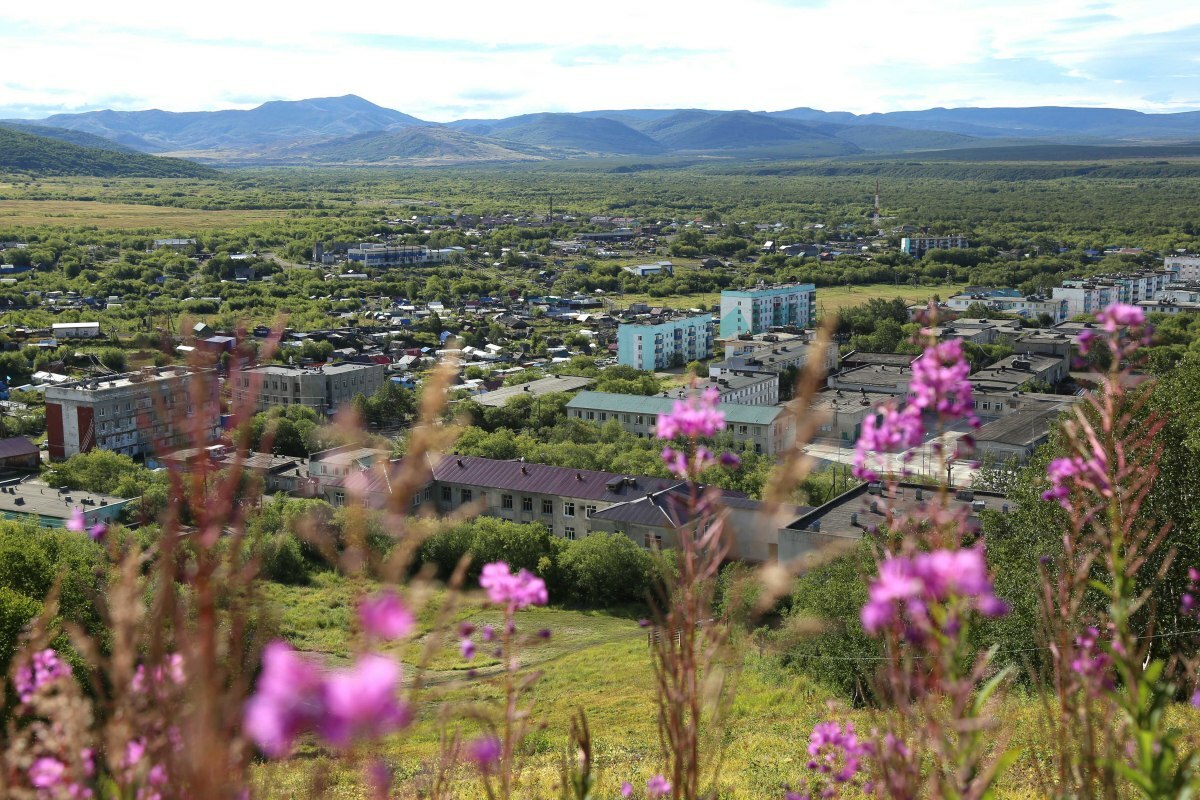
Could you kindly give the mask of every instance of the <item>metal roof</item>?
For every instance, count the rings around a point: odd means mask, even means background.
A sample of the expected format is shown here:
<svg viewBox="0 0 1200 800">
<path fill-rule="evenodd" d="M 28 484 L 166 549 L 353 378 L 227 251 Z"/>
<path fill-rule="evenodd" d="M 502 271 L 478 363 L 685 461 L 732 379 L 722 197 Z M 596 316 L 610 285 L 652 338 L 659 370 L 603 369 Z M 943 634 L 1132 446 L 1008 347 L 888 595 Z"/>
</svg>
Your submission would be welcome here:
<svg viewBox="0 0 1200 800">
<path fill-rule="evenodd" d="M 524 395 L 536 397 L 548 393 L 573 391 L 591 385 L 595 380 L 591 378 L 571 376 L 541 378 L 530 382 L 500 388 L 480 395 L 472 399 L 480 405 L 498 407 L 505 405 L 511 398 Z"/>
<path fill-rule="evenodd" d="M 500 490 L 547 494 L 617 503 L 638 498 L 646 494 L 682 484 L 680 480 L 639 476 L 627 476 L 614 473 L 578 469 L 518 461 L 509 461 L 462 455 L 431 456 L 433 479 L 440 482 L 458 483 Z"/>
<path fill-rule="evenodd" d="M 623 413 L 648 414 L 666 414 L 672 411 L 679 398 L 671 397 L 631 395 L 589 391 L 581 391 L 567 404 L 567 408 Z M 781 414 L 788 413 L 787 409 L 781 406 L 757 406 L 728 403 L 719 403 L 717 407 L 728 423 L 766 425 L 772 424 Z"/>
</svg>

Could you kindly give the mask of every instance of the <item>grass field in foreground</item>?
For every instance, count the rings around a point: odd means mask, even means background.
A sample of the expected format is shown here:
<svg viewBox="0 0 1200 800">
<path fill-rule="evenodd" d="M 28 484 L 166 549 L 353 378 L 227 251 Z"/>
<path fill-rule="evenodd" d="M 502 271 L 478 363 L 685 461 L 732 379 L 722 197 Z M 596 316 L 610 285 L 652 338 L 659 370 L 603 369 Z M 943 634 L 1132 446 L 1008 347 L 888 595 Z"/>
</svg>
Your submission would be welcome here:
<svg viewBox="0 0 1200 800">
<path fill-rule="evenodd" d="M 0 227 L 15 226 L 30 226 L 95 227 L 120 230 L 155 230 L 167 233 L 187 231 L 236 228 L 258 222 L 283 218 L 294 212 L 283 210 L 198 210 L 160 206 L 61 200 L 0 200 Z"/>
<path fill-rule="evenodd" d="M 528 647 L 523 663 L 543 673 L 533 692 L 534 716 L 546 724 L 527 741 L 529 753 L 519 798 L 557 798 L 557 782 L 571 716 L 577 708 L 586 710 L 590 721 L 600 785 L 597 800 L 616 800 L 622 779 L 638 785 L 661 770 L 653 682 L 645 634 L 632 617 L 550 608 L 521 611 L 516 622 L 528 634 L 545 627 L 553 632 L 549 642 Z M 736 699 L 724 731 L 726 747 L 721 800 L 783 797 L 783 784 L 796 782 L 805 770 L 807 740 L 815 722 L 831 717 L 828 692 L 747 645 Z M 452 636 L 427 677 L 431 686 L 412 729 L 388 739 L 377 752 L 396 774 L 396 797 L 414 797 L 438 750 L 439 715 L 450 714 L 467 739 L 477 730 L 461 713 L 479 703 L 497 703 L 503 698 L 498 686 L 487 679 L 463 681 L 465 667 Z M 268 585 L 268 596 L 284 615 L 283 633 L 299 648 L 313 650 L 340 662 L 348 652 L 344 627 L 352 595 L 344 580 L 321 574 L 310 588 Z M 309 742 L 302 743 L 292 761 L 259 765 L 253 773 L 259 797 L 304 799 L 314 778 L 323 774 L 330 782 L 329 798 L 367 798 L 359 772 Z M 997 702 L 993 715 L 1001 722 L 994 741 L 1019 749 L 1022 754 L 1000 783 L 999 798 L 1036 797 L 1034 759 L 1045 759 L 1036 702 L 1015 690 Z M 1200 737 L 1200 712 L 1183 705 L 1171 710 L 1172 721 L 1185 731 L 1184 749 L 1195 747 Z M 456 797 L 471 800 L 484 796 L 471 769 L 464 767 L 459 771 Z M 456 616 L 481 624 L 498 620 L 498 613 L 468 603 Z M 867 730 L 878 724 L 865 712 L 838 710 L 832 715 Z M 492 674 L 496 661 L 483 652 L 470 664 Z M 420 633 L 427 633 L 428 617 L 422 619 Z"/>
</svg>

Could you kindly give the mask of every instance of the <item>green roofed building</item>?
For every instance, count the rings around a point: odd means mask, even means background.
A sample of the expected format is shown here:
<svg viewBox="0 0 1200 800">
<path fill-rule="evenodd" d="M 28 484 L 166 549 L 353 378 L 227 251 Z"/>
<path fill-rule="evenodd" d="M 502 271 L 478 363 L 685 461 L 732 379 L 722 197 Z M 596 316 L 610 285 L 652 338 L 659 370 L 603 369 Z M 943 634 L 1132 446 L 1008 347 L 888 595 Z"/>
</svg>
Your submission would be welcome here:
<svg viewBox="0 0 1200 800">
<path fill-rule="evenodd" d="M 576 395 L 566 406 L 568 417 L 600 425 L 613 421 L 618 422 L 623 429 L 640 437 L 655 437 L 658 416 L 670 413 L 678 398 L 660 396 L 646 396 L 588 391 L 583 391 Z M 736 443 L 750 443 L 755 452 L 772 455 L 782 452 L 791 445 L 795 434 L 795 416 L 784 406 L 758 406 L 720 403 L 717 408 L 725 417 L 727 431 Z"/>
</svg>

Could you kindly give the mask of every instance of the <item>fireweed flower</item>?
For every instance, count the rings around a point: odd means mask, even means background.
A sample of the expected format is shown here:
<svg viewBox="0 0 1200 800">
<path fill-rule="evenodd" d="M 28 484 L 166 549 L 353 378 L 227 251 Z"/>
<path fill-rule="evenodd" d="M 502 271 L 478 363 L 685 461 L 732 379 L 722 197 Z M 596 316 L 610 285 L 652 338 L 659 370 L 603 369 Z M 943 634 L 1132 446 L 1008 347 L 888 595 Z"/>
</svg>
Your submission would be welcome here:
<svg viewBox="0 0 1200 800">
<path fill-rule="evenodd" d="M 913 447 L 921 443 L 924 431 L 919 409 L 910 405 L 899 411 L 891 406 L 884 406 L 878 409 L 878 414 L 868 414 L 856 445 L 853 469 L 853 475 L 861 480 L 876 480 L 878 476 L 869 466 L 871 454 L 892 452 Z"/>
<path fill-rule="evenodd" d="M 1051 482 L 1051 488 L 1042 493 L 1042 499 L 1048 501 L 1057 501 L 1064 509 L 1071 510 L 1070 495 L 1072 486 L 1089 489 L 1105 497 L 1112 496 L 1112 488 L 1107 475 L 1107 457 L 1103 450 L 1096 448 L 1089 460 L 1079 456 L 1053 459 L 1047 467 L 1047 473 Z"/>
<path fill-rule="evenodd" d="M 1080 677 L 1084 686 L 1090 694 L 1097 695 L 1112 688 L 1113 683 L 1109 674 L 1111 663 L 1110 657 L 1098 648 L 1099 630 L 1094 626 L 1086 629 L 1086 631 L 1075 639 L 1077 649 L 1075 657 L 1070 662 L 1071 670 Z"/>
<path fill-rule="evenodd" d="M 409 707 L 398 701 L 396 695 L 400 680 L 400 667 L 392 658 L 376 654 L 368 654 L 360 657 L 353 667 L 330 674 L 324 685 L 324 713 L 318 724 L 318 731 L 327 742 L 338 747 L 345 747 L 357 738 L 377 738 L 406 726 L 413 719 Z"/>
<path fill-rule="evenodd" d="M 505 606 L 510 613 L 532 605 L 545 605 L 548 601 L 548 594 L 543 580 L 524 569 L 514 574 L 510 572 L 509 566 L 502 561 L 484 565 L 479 584 L 487 591 L 489 599 L 492 603 Z"/>
<path fill-rule="evenodd" d="M 659 417 L 657 424 L 657 438 L 669 440 L 680 436 L 691 439 L 714 436 L 725 428 L 725 415 L 717 409 L 719 394 L 715 388 L 710 386 L 699 395 L 676 401 L 671 412 Z"/>
<path fill-rule="evenodd" d="M 464 638 L 460 640 L 460 651 L 461 657 L 465 660 L 472 660 L 476 652 L 476 647 L 473 641 L 469 638 Z"/>
<path fill-rule="evenodd" d="M 392 589 L 385 589 L 372 596 L 364 598 L 360 603 L 358 612 L 360 623 L 368 636 L 384 640 L 400 639 L 409 635 L 415 628 L 416 618 Z"/>
<path fill-rule="evenodd" d="M 500 759 L 501 753 L 501 742 L 497 737 L 489 735 L 473 740 L 467 747 L 467 755 L 484 774 L 489 774 Z"/>
<path fill-rule="evenodd" d="M 681 450 L 675 450 L 668 446 L 663 448 L 661 455 L 662 460 L 666 465 L 669 472 L 678 477 L 683 478 L 687 477 L 688 465 L 686 453 Z"/>
<path fill-rule="evenodd" d="M 869 754 L 869 746 L 858 740 L 853 725 L 848 723 L 844 729 L 836 721 L 826 721 L 817 724 L 812 731 L 807 751 L 810 757 L 807 767 L 827 776 L 837 783 L 844 783 L 852 780 L 859 771 L 860 762 L 863 757 Z"/>
<path fill-rule="evenodd" d="M 22 704 L 30 702 L 37 691 L 59 679 L 70 674 L 70 668 L 58 658 L 58 654 L 52 649 L 47 648 L 33 654 L 29 664 L 19 668 L 14 675 L 14 687 Z"/>
<path fill-rule="evenodd" d="M 647 795 L 651 798 L 657 798 L 665 796 L 671 792 L 671 785 L 667 779 L 661 775 L 655 775 L 647 781 Z"/>
<path fill-rule="evenodd" d="M 984 616 L 1000 616 L 1007 613 L 1008 606 L 994 594 L 991 582 L 988 577 L 982 551 L 976 548 L 955 550 L 941 550 L 917 554 L 912 557 L 890 556 L 880 565 L 879 574 L 869 585 L 868 601 L 861 610 L 861 621 L 867 633 L 876 633 L 896 620 L 901 606 L 918 633 L 931 627 L 929 612 L 931 606 L 944 604 L 955 599 L 964 601 Z"/>
<path fill-rule="evenodd" d="M 973 411 L 972 388 L 968 378 L 970 366 L 965 358 L 961 341 L 956 339 L 947 341 L 925 349 L 923 355 L 911 364 L 912 376 L 909 387 L 910 397 L 909 404 L 924 412 L 934 412 L 945 418 L 956 418 L 965 417 L 974 426 L 979 425 Z"/>
<path fill-rule="evenodd" d="M 244 723 L 248 735 L 263 752 L 272 757 L 280 757 L 288 754 L 296 737 L 316 724 L 324 712 L 324 694 L 321 676 L 315 664 L 301 656 L 283 641 L 275 641 L 267 645 L 263 655 L 263 670 L 258 680 L 256 694 L 249 699 L 245 711 Z"/>
<path fill-rule="evenodd" d="M 621 784 L 620 791 L 621 797 L 626 798 L 631 798 L 633 791 L 633 787 L 631 783 L 626 781 Z"/>
<path fill-rule="evenodd" d="M 89 528 L 87 525 L 85 516 L 83 512 L 80 508 L 74 507 L 70 517 L 66 523 L 66 529 L 75 532 L 81 533 L 86 531 L 93 541 L 99 541 L 103 539 L 109 527 L 103 522 L 98 522 Z"/>
<path fill-rule="evenodd" d="M 1116 303 L 1097 313 L 1096 318 L 1101 324 L 1104 330 L 1110 333 L 1116 333 L 1121 327 L 1142 327 L 1145 323 L 1145 313 L 1140 307 L 1121 303 Z"/>
</svg>

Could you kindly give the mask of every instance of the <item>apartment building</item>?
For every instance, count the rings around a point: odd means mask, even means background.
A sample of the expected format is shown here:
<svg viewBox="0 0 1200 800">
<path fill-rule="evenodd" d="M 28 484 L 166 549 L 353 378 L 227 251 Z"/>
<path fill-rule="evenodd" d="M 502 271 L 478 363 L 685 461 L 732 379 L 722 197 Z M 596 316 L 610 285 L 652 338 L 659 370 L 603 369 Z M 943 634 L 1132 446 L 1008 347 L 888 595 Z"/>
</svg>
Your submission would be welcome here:
<svg viewBox="0 0 1200 800">
<path fill-rule="evenodd" d="M 810 283 L 767 286 L 764 282 L 752 289 L 722 291 L 720 301 L 720 337 L 725 338 L 734 337 L 744 333 L 756 334 L 768 332 L 771 327 L 789 327 L 806 328 L 812 325 L 816 315 L 815 285 Z"/>
<path fill-rule="evenodd" d="M 981 392 L 1007 392 L 1015 391 L 1032 382 L 1044 383 L 1053 386 L 1067 378 L 1069 373 L 1069 358 L 1061 356 L 1027 353 L 1010 356 L 986 368 L 971 374 L 969 380 L 973 387 Z"/>
<path fill-rule="evenodd" d="M 736 370 L 725 369 L 719 376 L 714 376 L 703 386 L 715 388 L 718 393 L 718 402 L 731 404 L 773 406 L 779 402 L 779 373 L 770 371 L 761 371 L 752 369 Z"/>
<path fill-rule="evenodd" d="M 311 408 L 320 415 L 331 414 L 359 394 L 369 397 L 382 387 L 386 379 L 386 368 L 379 364 L 344 363 L 317 367 L 297 367 L 269 364 L 250 367 L 231 377 L 233 396 L 236 403 L 253 402 L 258 413 L 274 406 L 301 405 Z"/>
<path fill-rule="evenodd" d="M 684 365 L 694 360 L 708 359 L 712 355 L 714 322 L 711 313 L 671 319 L 667 318 L 645 323 L 624 323 L 619 325 L 617 333 L 617 359 L 620 364 L 630 366 L 640 370 L 655 370 Z"/>
<path fill-rule="evenodd" d="M 920 258 L 930 250 L 941 249 L 964 249 L 970 247 L 967 240 L 961 233 L 944 236 L 925 236 L 905 237 L 901 239 L 900 251 L 915 258 Z"/>
<path fill-rule="evenodd" d="M 816 348 L 801 337 L 793 336 L 782 342 L 773 340 L 777 334 L 761 334 L 763 338 L 752 341 L 726 340 L 725 345 L 726 359 L 709 364 L 710 376 L 721 377 L 726 373 L 740 370 L 781 373 L 790 368 L 803 370 Z M 836 370 L 838 363 L 838 348 L 832 345 L 824 349 L 823 366 L 826 373 Z"/>
<path fill-rule="evenodd" d="M 1056 300 L 1064 300 L 1067 304 L 1068 318 L 1080 316 L 1093 316 L 1117 301 L 1118 291 L 1114 285 L 1106 283 L 1096 283 L 1085 280 L 1066 280 L 1061 287 L 1052 288 L 1052 297 Z"/>
<path fill-rule="evenodd" d="M 137 457 L 166 452 L 187 445 L 197 444 L 196 439 L 215 441 L 220 433 L 220 410 L 217 375 L 211 370 L 193 371 L 183 367 L 165 367 L 64 383 L 46 387 L 45 397 L 48 449 L 51 459 L 59 460 L 97 448 Z"/>
<path fill-rule="evenodd" d="M 948 299 L 947 304 L 950 309 L 964 313 L 972 304 L 980 304 L 994 311 L 1026 317 L 1036 318 L 1043 314 L 1048 315 L 1055 324 L 1066 320 L 1069 316 L 1069 304 L 1066 298 L 1046 297 L 1038 295 L 1020 296 L 1012 296 L 1005 294 L 959 294 Z"/>
<path fill-rule="evenodd" d="M 677 398 L 659 396 L 649 397 L 590 391 L 584 391 L 575 396 L 566 406 L 568 417 L 600 425 L 610 421 L 617 421 L 623 429 L 642 438 L 656 436 L 657 417 L 672 412 Z M 782 452 L 791 445 L 795 435 L 795 415 L 784 406 L 743 405 L 720 403 L 717 408 L 725 417 L 727 433 L 736 444 L 748 443 L 755 452 L 770 455 Z"/>
<path fill-rule="evenodd" d="M 1173 272 L 1175 282 L 1200 282 L 1200 255 L 1177 255 L 1164 258 L 1164 269 Z"/>
</svg>

